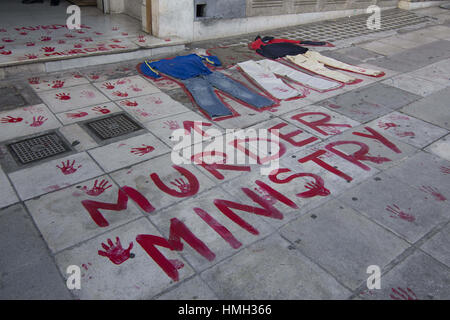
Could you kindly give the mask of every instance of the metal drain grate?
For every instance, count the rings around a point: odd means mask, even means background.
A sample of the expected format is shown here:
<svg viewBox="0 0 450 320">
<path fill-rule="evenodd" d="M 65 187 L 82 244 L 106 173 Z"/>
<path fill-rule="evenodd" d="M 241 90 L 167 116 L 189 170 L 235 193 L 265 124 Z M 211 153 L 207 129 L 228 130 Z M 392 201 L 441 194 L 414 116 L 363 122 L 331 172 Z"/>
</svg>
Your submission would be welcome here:
<svg viewBox="0 0 450 320">
<path fill-rule="evenodd" d="M 106 118 L 89 122 L 86 124 L 91 131 L 95 133 L 97 136 L 103 140 L 120 136 L 142 129 L 142 127 L 133 120 L 127 116 L 123 114 L 119 114 Z"/>
<path fill-rule="evenodd" d="M 71 150 L 61 139 L 57 134 L 53 133 L 44 135 L 27 139 L 7 145 L 12 153 L 22 164 L 26 164 L 54 156 Z"/>
</svg>

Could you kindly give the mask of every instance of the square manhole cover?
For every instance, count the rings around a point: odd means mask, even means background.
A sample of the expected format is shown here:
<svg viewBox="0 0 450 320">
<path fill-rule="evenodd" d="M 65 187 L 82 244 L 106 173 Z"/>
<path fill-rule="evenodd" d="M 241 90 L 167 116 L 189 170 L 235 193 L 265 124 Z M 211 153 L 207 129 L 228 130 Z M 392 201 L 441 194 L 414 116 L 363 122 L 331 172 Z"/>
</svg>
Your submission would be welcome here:
<svg viewBox="0 0 450 320">
<path fill-rule="evenodd" d="M 109 117 L 96 120 L 86 123 L 87 127 L 99 137 L 103 140 L 120 136 L 142 129 L 142 127 L 136 122 L 124 114 L 120 114 Z"/>
<path fill-rule="evenodd" d="M 54 133 L 50 133 L 41 136 L 30 138 L 7 145 L 13 155 L 23 164 L 27 164 L 36 161 L 51 157 L 71 150 L 58 135 Z"/>
</svg>

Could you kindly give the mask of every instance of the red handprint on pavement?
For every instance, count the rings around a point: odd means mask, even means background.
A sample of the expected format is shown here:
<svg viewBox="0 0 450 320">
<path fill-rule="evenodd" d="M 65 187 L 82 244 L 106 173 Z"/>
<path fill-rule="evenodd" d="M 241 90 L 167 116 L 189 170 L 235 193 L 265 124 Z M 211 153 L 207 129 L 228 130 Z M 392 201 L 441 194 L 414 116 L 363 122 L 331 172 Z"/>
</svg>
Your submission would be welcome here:
<svg viewBox="0 0 450 320">
<path fill-rule="evenodd" d="M 16 117 L 7 116 L 5 117 L 4 117 L 0 119 L 0 123 L 17 123 L 23 121 L 23 118 L 19 117 L 15 118 Z"/>
<path fill-rule="evenodd" d="M 138 103 L 136 101 L 124 100 L 119 103 L 123 106 L 127 106 L 132 107 L 138 106 Z"/>
<path fill-rule="evenodd" d="M 80 112 L 76 113 L 68 113 L 65 115 L 69 118 L 75 119 L 76 118 L 81 118 L 86 116 L 89 114 L 86 112 Z"/>
<path fill-rule="evenodd" d="M 109 82 L 107 82 L 103 84 L 102 87 L 104 87 L 106 89 L 111 90 L 115 88 L 115 86 Z"/>
<path fill-rule="evenodd" d="M 116 245 L 115 243 L 114 245 L 111 239 L 107 239 L 108 246 L 104 243 L 102 243 L 102 248 L 106 251 L 99 250 L 98 253 L 101 256 L 107 257 L 112 262 L 117 265 L 121 264 L 130 258 L 130 252 L 133 247 L 133 242 L 131 242 L 127 250 L 123 249 L 120 241 L 119 237 L 116 237 Z"/>
<path fill-rule="evenodd" d="M 31 59 L 35 59 L 39 57 L 38 56 L 34 54 L 25 54 L 25 57 L 31 60 Z"/>
<path fill-rule="evenodd" d="M 379 127 L 385 129 L 383 130 L 388 130 L 390 128 L 397 127 L 397 124 L 390 122 L 386 123 L 380 122 L 378 124 Z"/>
<path fill-rule="evenodd" d="M 146 40 L 145 41 L 145 36 L 143 35 L 139 35 L 138 37 L 138 41 L 141 42 L 145 42 Z"/>
<path fill-rule="evenodd" d="M 48 53 L 50 52 L 54 52 L 55 48 L 56 47 L 42 47 L 42 49 L 43 51 Z"/>
<path fill-rule="evenodd" d="M 53 38 L 46 36 L 42 36 L 40 39 L 40 41 L 46 42 L 51 40 Z"/>
<path fill-rule="evenodd" d="M 10 43 L 15 41 L 14 40 L 10 38 L 2 38 L 2 41 L 6 43 Z"/>
<path fill-rule="evenodd" d="M 0 54 L 4 55 L 8 55 L 12 54 L 12 51 L 8 50 L 0 50 Z"/>
<path fill-rule="evenodd" d="M 149 99 L 151 103 L 158 104 L 162 104 L 163 102 L 160 97 L 154 98 L 156 97 L 152 97 Z"/>
<path fill-rule="evenodd" d="M 419 300 L 413 290 L 407 287 L 408 288 L 404 289 L 400 287 L 396 288 L 391 288 L 392 293 L 390 294 L 390 298 L 394 300 Z"/>
<path fill-rule="evenodd" d="M 423 186 L 419 189 L 422 191 L 430 194 L 438 201 L 445 201 L 447 200 L 445 196 L 441 194 L 439 190 L 438 189 L 431 186 Z"/>
<path fill-rule="evenodd" d="M 35 43 L 33 42 L 26 42 L 26 46 L 35 46 Z"/>
<path fill-rule="evenodd" d="M 142 143 L 142 147 L 134 148 L 132 148 L 130 152 L 137 155 L 142 156 L 155 150 L 155 148 L 154 147 L 143 144 Z"/>
<path fill-rule="evenodd" d="M 440 171 L 444 174 L 450 174 L 450 167 L 442 166 L 440 167 Z"/>
<path fill-rule="evenodd" d="M 128 88 L 130 89 L 134 91 L 135 92 L 139 92 L 143 90 L 136 85 L 132 85 Z"/>
<path fill-rule="evenodd" d="M 88 76 L 93 80 L 97 80 L 101 77 L 100 76 L 96 74 L 92 74 Z"/>
<path fill-rule="evenodd" d="M 61 167 L 58 165 L 55 167 L 59 168 L 64 175 L 69 175 L 74 173 L 83 165 L 79 165 L 76 169 L 75 167 L 74 169 L 75 161 L 74 159 L 72 162 L 71 164 L 69 159 L 65 162 L 67 163 L 61 162 L 62 167 Z"/>
<path fill-rule="evenodd" d="M 415 221 L 415 217 L 411 214 L 406 213 L 400 209 L 397 205 L 394 204 L 391 206 L 388 205 L 385 210 L 392 213 L 391 214 L 390 217 L 395 218 L 399 218 L 406 221 L 410 222 L 414 222 Z"/>
<path fill-rule="evenodd" d="M 173 120 L 170 120 L 163 122 L 170 130 L 174 130 L 179 129 L 181 128 L 177 121 Z"/>
<path fill-rule="evenodd" d="M 85 42 L 91 42 L 94 40 L 90 37 L 87 37 L 83 39 Z"/>
<path fill-rule="evenodd" d="M 87 195 L 93 196 L 97 196 L 101 194 L 107 190 L 108 189 L 112 187 L 108 180 L 102 179 L 99 184 L 97 178 L 94 183 L 94 186 L 90 189 L 89 190 L 87 186 L 83 186 L 82 189 L 83 190 L 85 191 Z"/>
<path fill-rule="evenodd" d="M 169 183 L 178 188 L 179 192 L 183 194 L 187 194 L 191 192 L 191 186 L 190 184 L 185 182 L 183 178 L 179 178 L 181 179 L 175 179 L 175 181 L 172 181 Z"/>
<path fill-rule="evenodd" d="M 105 107 L 102 107 L 98 106 L 91 109 L 94 110 L 92 111 L 98 112 L 102 114 L 109 114 L 111 111 Z"/>
<path fill-rule="evenodd" d="M 34 78 L 29 78 L 28 80 L 29 84 L 35 84 L 33 85 L 40 84 L 40 78 L 38 77 L 32 77 Z"/>
<path fill-rule="evenodd" d="M 81 97 L 91 98 L 89 99 L 91 99 L 96 97 L 95 92 L 89 90 L 85 90 L 81 92 Z"/>
<path fill-rule="evenodd" d="M 73 38 L 76 36 L 69 33 L 68 33 L 64 35 L 66 38 Z"/>
<path fill-rule="evenodd" d="M 70 94 L 71 93 L 59 93 L 55 95 L 55 98 L 59 100 L 66 101 L 64 100 L 69 100 L 71 99 Z"/>
<path fill-rule="evenodd" d="M 122 85 L 127 83 L 131 81 L 128 79 L 120 79 L 116 81 L 117 86 L 118 85 Z"/>
<path fill-rule="evenodd" d="M 77 44 L 74 44 L 74 48 L 78 49 L 83 47 L 83 44 L 79 43 L 75 43 Z"/>
<path fill-rule="evenodd" d="M 415 135 L 415 133 L 410 131 L 406 132 L 397 132 L 396 135 L 400 137 L 414 137 Z"/>
<path fill-rule="evenodd" d="M 55 89 L 58 89 L 63 87 L 65 83 L 65 82 L 60 80 L 56 80 L 52 82 L 52 86 L 51 87 Z"/>
<path fill-rule="evenodd" d="M 57 43 L 60 44 L 65 44 L 66 42 L 67 41 L 60 39 L 62 40 L 58 40 Z"/>
<path fill-rule="evenodd" d="M 309 182 L 303 186 L 309 191 L 306 191 L 297 195 L 298 196 L 302 198 L 310 198 L 316 196 L 326 196 L 330 195 L 330 191 L 326 188 L 325 188 L 323 179 L 317 179 L 316 177 L 316 181 Z"/>
<path fill-rule="evenodd" d="M 117 91 L 113 92 L 113 95 L 120 97 L 127 97 L 128 95 L 128 93 L 124 92 Z"/>
<path fill-rule="evenodd" d="M 32 127 L 38 127 L 44 124 L 44 122 L 48 120 L 49 119 L 42 117 L 44 116 L 39 116 L 36 118 L 37 117 L 33 117 L 33 122 L 29 125 Z"/>
</svg>

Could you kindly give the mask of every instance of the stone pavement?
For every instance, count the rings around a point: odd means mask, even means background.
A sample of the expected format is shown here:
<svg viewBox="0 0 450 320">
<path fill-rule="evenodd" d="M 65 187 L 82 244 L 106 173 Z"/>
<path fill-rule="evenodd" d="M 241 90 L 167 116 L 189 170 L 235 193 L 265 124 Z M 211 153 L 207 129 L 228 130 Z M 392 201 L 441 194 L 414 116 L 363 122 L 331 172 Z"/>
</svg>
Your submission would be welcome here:
<svg viewBox="0 0 450 320">
<path fill-rule="evenodd" d="M 268 110 L 257 111 L 227 97 L 222 97 L 236 113 L 234 117 L 217 121 L 205 118 L 176 82 L 169 80 L 154 81 L 138 74 L 135 67 L 140 60 L 5 80 L 0 86 L 15 88 L 15 93 L 0 96 L 0 299 L 450 299 L 450 12 L 432 7 L 417 13 L 440 16 L 438 22 L 381 33 L 375 38 L 370 35 L 342 40 L 338 46 L 321 50 L 323 54 L 358 65 L 385 71 L 385 77 L 375 78 L 357 75 L 363 82 L 322 93 L 298 86 L 307 97 L 282 103 Z M 186 136 L 209 129 L 216 130 L 192 147 L 210 146 L 212 150 L 221 151 L 210 142 L 227 136 L 226 129 L 280 129 L 280 140 L 265 155 L 273 158 L 276 148 L 284 148 L 280 161 L 280 171 L 270 176 L 260 174 L 262 165 L 204 164 L 174 164 L 170 155 L 176 143 L 173 132 L 181 127 Z M 20 163 L 10 144 L 52 133 L 68 149 L 39 161 Z M 130 115 L 132 131 L 120 137 L 105 139 L 93 133 L 91 120 Z M 366 282 L 371 264 L 381 268 L 381 289 L 368 290 Z M 69 290 L 66 285 L 70 265 L 80 266 L 81 289 Z M 221 71 L 252 86 L 234 67 Z M 240 48 L 235 59 L 245 59 Z M 194 125 L 195 120 L 203 123 L 202 129 Z M 245 150 L 237 147 L 237 154 L 243 155 Z"/>
</svg>

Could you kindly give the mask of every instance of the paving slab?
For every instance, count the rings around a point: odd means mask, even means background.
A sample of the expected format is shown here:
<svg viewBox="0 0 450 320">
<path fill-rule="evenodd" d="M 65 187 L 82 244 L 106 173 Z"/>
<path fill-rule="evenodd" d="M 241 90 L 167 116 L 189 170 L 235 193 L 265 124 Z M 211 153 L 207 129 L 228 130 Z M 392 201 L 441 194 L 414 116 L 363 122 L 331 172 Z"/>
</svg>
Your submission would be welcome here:
<svg viewBox="0 0 450 320">
<path fill-rule="evenodd" d="M 175 285 L 176 281 L 171 280 L 139 244 L 136 239 L 138 235 L 147 235 L 162 236 L 144 217 L 123 226 L 110 231 L 73 248 L 64 251 L 56 255 L 56 261 L 63 274 L 69 265 L 77 265 L 82 269 L 81 280 L 81 290 L 74 290 L 73 294 L 80 299 L 119 299 L 123 300 L 134 299 L 149 299 Z M 193 275 L 193 271 L 185 261 L 175 252 L 165 248 L 157 247 L 169 259 L 176 260 L 179 266 L 184 265 L 178 271 L 180 281 Z M 107 257 L 100 255 L 99 251 L 110 253 L 102 247 L 102 243 L 108 246 L 108 238 L 112 241 L 115 249 L 117 237 L 123 247 L 120 257 L 111 256 Z M 125 253 L 131 242 L 133 245 L 129 254 Z M 130 253 L 134 254 L 132 259 Z"/>
<path fill-rule="evenodd" d="M 375 83 L 375 84 L 352 91 L 327 100 L 322 105 L 329 108 L 334 108 L 334 111 L 338 112 L 358 121 L 362 122 L 366 122 L 383 115 L 389 113 L 390 110 L 395 110 L 412 102 L 420 98 L 420 96 L 415 94 L 410 93 L 391 86 L 379 83 Z"/>
<path fill-rule="evenodd" d="M 192 233 L 206 245 L 213 254 L 209 260 L 204 256 L 200 255 L 195 249 L 188 245 L 185 246 L 182 253 L 183 257 L 198 271 L 204 270 L 226 258 L 232 255 L 249 244 L 268 235 L 275 231 L 270 225 L 256 214 L 235 208 L 229 209 L 238 217 L 252 227 L 247 229 L 235 222 L 238 219 L 226 215 L 224 209 L 219 209 L 222 205 L 226 205 L 228 200 L 229 201 L 255 207 L 262 208 L 259 204 L 247 198 L 243 203 L 218 188 L 210 190 L 183 201 L 158 212 L 154 215 L 150 215 L 150 219 L 161 232 L 164 236 L 169 236 L 170 232 L 171 219 L 176 218 L 183 222 Z"/>
<path fill-rule="evenodd" d="M 169 152 L 171 150 L 152 134 L 148 133 L 123 140 L 90 150 L 88 152 L 92 157 L 106 172 L 110 172 L 119 169 L 153 158 Z"/>
<path fill-rule="evenodd" d="M 450 115 L 448 111 L 448 103 L 450 96 L 450 88 L 446 88 L 419 100 L 412 103 L 402 108 L 400 111 L 444 128 L 450 131 Z"/>
<path fill-rule="evenodd" d="M 386 171 L 385 173 L 391 176 L 395 177 L 409 185 L 413 186 L 428 193 L 430 198 L 435 198 L 442 201 L 448 202 L 450 198 L 450 181 L 449 177 L 450 171 L 450 162 L 436 156 L 423 152 L 419 152 L 404 161 L 398 165 Z"/>
<path fill-rule="evenodd" d="M 342 133 L 351 128 L 359 125 L 360 123 L 336 112 L 320 106 L 312 105 L 308 106 L 302 107 L 292 112 L 282 115 L 281 118 L 320 138 L 325 139 L 331 136 Z M 325 126 L 321 125 L 325 122 Z"/>
<path fill-rule="evenodd" d="M 380 174 L 365 182 L 353 189 L 346 192 L 339 197 L 341 201 L 362 213 L 372 220 L 392 231 L 411 243 L 415 243 L 429 232 L 437 225 L 450 219 L 448 214 L 449 208 L 443 201 L 435 199 L 426 192 L 410 187 L 394 178 Z"/>
<path fill-rule="evenodd" d="M 52 252 L 55 253 L 112 229 L 142 216 L 141 212 L 133 201 L 128 201 L 125 206 L 118 197 L 119 189 L 110 178 L 106 176 L 101 176 L 94 179 L 86 181 L 75 186 L 54 192 L 48 194 L 32 200 L 26 201 L 26 205 L 38 228 L 49 247 Z M 100 215 L 92 215 L 96 220 L 92 218 L 87 208 L 96 208 L 92 201 L 100 202 L 108 204 L 119 204 L 111 211 L 101 207 Z M 82 202 L 91 200 L 91 206 L 85 207 Z M 106 220 L 105 224 L 102 220 Z"/>
<path fill-rule="evenodd" d="M 49 192 L 58 190 L 77 183 L 103 174 L 103 172 L 95 162 L 84 152 L 60 158 L 31 167 L 16 171 L 9 174 L 10 179 L 22 200 L 26 200 Z"/>
<path fill-rule="evenodd" d="M 15 109 L 8 111 L 0 112 L 0 141 L 4 141 L 16 138 L 35 134 L 60 127 L 61 127 L 61 124 L 44 104 L 39 104 Z"/>
<path fill-rule="evenodd" d="M 118 100 L 126 98 L 132 98 L 149 94 L 155 93 L 161 91 L 155 87 L 138 75 L 134 76 L 99 82 L 93 84 L 105 95 L 112 100 Z"/>
<path fill-rule="evenodd" d="M 439 156 L 444 159 L 448 161 L 450 161 L 450 135 L 448 135 L 428 146 L 425 150 Z"/>
<path fill-rule="evenodd" d="M 357 46 L 351 46 L 353 47 L 344 48 L 336 50 L 330 51 L 330 53 L 333 52 L 339 53 L 343 58 L 347 56 L 351 58 L 352 59 L 354 59 L 365 62 L 371 60 L 382 57 L 383 56 L 372 51 L 361 48 Z"/>
<path fill-rule="evenodd" d="M 105 103 L 88 107 L 81 108 L 59 113 L 56 114 L 56 117 L 65 125 L 88 120 L 95 118 L 98 118 L 102 116 L 108 115 L 122 111 L 115 103 L 109 102 L 110 103 Z"/>
<path fill-rule="evenodd" d="M 160 92 L 131 99 L 126 99 L 117 101 L 118 105 L 140 122 L 144 123 L 189 111 L 190 110 L 164 93 Z"/>
<path fill-rule="evenodd" d="M 0 298 L 5 300 L 14 299 L 38 299 L 42 300 L 51 299 L 70 299 L 71 297 L 42 238 L 34 226 L 32 221 L 22 205 L 18 204 L 0 211 L 0 239 L 2 244 L 0 251 L 2 258 L 0 262 Z"/>
<path fill-rule="evenodd" d="M 337 201 L 333 200 L 290 223 L 280 230 L 281 234 L 295 244 L 296 248 L 306 256 L 329 272 L 338 280 L 353 290 L 367 280 L 367 267 L 371 265 L 377 265 L 382 269 L 400 254 L 408 247 L 407 243 L 383 228 L 364 217 L 359 213 Z"/>
<path fill-rule="evenodd" d="M 112 173 L 111 176 L 120 186 L 128 186 L 135 189 L 148 199 L 156 210 L 159 210 L 186 199 L 211 188 L 215 185 L 209 178 L 199 171 L 195 165 L 187 165 L 179 164 L 177 169 L 171 160 L 171 155 L 167 154 L 157 158 L 149 160 L 122 170 Z M 195 189 L 198 184 L 198 190 Z"/>
<path fill-rule="evenodd" d="M 450 86 L 450 78 L 448 75 L 450 72 L 450 59 L 447 59 L 440 61 L 419 69 L 415 71 L 408 73 L 409 76 L 415 77 L 432 81 L 433 82 L 441 84 L 446 86 Z"/>
<path fill-rule="evenodd" d="M 450 284 L 449 269 L 421 251 L 417 251 L 391 270 L 387 274 L 382 276 L 381 282 L 382 290 L 371 290 L 371 294 L 360 295 L 362 299 L 402 300 L 434 300 L 447 299 L 450 293 Z"/>
<path fill-rule="evenodd" d="M 292 245 L 278 235 L 274 235 L 248 247 L 231 259 L 223 262 L 211 269 L 204 272 L 201 276 L 215 292 L 219 299 L 233 300 L 238 299 L 268 299 L 272 300 L 307 299 L 344 299 L 348 297 L 349 291 L 328 274 L 295 249 Z"/>
<path fill-rule="evenodd" d="M 419 148 L 422 148 L 437 140 L 447 134 L 448 130 L 438 127 L 423 121 L 398 112 L 392 112 L 367 124 L 367 126 L 379 131 L 383 134 L 394 137 L 395 139 L 412 145 Z"/>
<path fill-rule="evenodd" d="M 67 88 L 51 90 L 38 93 L 39 96 L 53 112 L 58 113 L 76 109 L 88 106 L 93 106 L 108 102 L 109 102 L 107 98 L 93 86 L 89 84 L 85 84 Z"/>
<path fill-rule="evenodd" d="M 386 80 L 381 83 L 385 84 L 390 85 L 397 88 L 425 97 L 437 91 L 444 89 L 446 86 L 442 84 L 421 78 L 413 77 L 414 71 L 413 73 L 398 75 L 392 78 Z"/>
<path fill-rule="evenodd" d="M 59 131 L 70 144 L 77 152 L 81 152 L 98 147 L 97 143 L 86 131 L 77 124 L 72 124 L 60 128 Z"/>
<path fill-rule="evenodd" d="M 0 167 L 0 191 L 1 189 L 0 196 L 0 208 L 2 208 L 10 205 L 19 201 L 19 200 L 6 175 Z"/>
<path fill-rule="evenodd" d="M 216 300 L 218 299 L 214 293 L 198 275 L 192 279 L 188 280 L 181 284 L 177 287 L 159 296 L 156 300 Z"/>
<path fill-rule="evenodd" d="M 439 261 L 445 264 L 450 267 L 450 226 L 449 224 L 445 227 L 436 234 L 422 245 L 421 249 L 426 252 Z"/>
<path fill-rule="evenodd" d="M 364 49 L 366 49 L 382 55 L 389 56 L 402 52 L 406 49 L 392 44 L 390 43 L 386 43 L 379 41 L 374 41 L 367 43 L 363 44 L 359 44 L 358 46 Z"/>
</svg>

